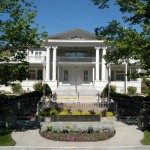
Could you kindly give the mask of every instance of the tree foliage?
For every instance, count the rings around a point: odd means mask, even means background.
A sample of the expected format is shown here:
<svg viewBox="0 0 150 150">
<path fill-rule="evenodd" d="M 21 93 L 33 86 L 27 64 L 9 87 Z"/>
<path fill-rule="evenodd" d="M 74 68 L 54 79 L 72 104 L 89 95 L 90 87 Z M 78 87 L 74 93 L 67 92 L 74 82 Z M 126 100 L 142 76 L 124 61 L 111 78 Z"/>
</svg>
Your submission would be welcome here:
<svg viewBox="0 0 150 150">
<path fill-rule="evenodd" d="M 114 50 L 110 50 L 105 57 L 105 58 L 107 62 L 111 62 L 117 64 L 117 63 L 121 63 L 130 58 L 136 60 L 137 62 L 136 64 L 141 66 L 142 70 L 143 69 L 147 71 L 144 73 L 138 73 L 134 74 L 136 78 L 137 77 L 142 76 L 146 76 L 150 75 L 150 0 L 116 0 L 114 4 L 119 6 L 119 11 L 123 13 L 124 14 L 123 18 L 124 22 L 129 24 L 129 25 L 128 29 L 120 25 L 122 24 L 116 20 L 112 20 L 112 21 L 108 23 L 108 26 L 96 28 L 95 31 L 97 36 L 105 41 L 107 45 L 109 45 Z M 109 8 L 109 0 L 92 0 L 100 9 Z M 138 32 L 136 29 L 134 25 L 139 26 L 140 30 Z"/>
<path fill-rule="evenodd" d="M 28 77 L 28 66 L 29 66 L 28 62 L 26 62 L 27 49 L 32 48 L 39 47 L 42 43 L 42 38 L 43 38 L 48 34 L 45 32 L 39 32 L 38 24 L 35 24 L 36 11 L 36 7 L 34 3 L 28 0 L 1 0 L 0 3 L 0 18 L 1 16 L 0 25 L 0 84 L 4 84 L 7 85 L 14 81 L 18 80 L 21 81 Z"/>
</svg>

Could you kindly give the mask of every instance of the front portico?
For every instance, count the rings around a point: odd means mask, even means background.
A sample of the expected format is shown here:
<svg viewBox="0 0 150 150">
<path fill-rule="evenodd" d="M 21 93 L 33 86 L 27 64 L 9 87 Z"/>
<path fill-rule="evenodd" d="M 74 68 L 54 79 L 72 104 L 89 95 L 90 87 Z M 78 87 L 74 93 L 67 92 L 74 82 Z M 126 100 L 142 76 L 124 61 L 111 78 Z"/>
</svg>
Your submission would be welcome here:
<svg viewBox="0 0 150 150">
<path fill-rule="evenodd" d="M 53 40 L 51 41 L 49 40 L 46 49 L 46 75 L 45 80 L 51 87 L 56 88 L 60 85 L 92 85 L 98 88 L 100 84 L 100 81 L 106 81 L 106 69 L 105 62 L 102 56 L 106 53 L 107 46 L 103 47 L 101 47 L 105 45 L 100 41 L 96 40 Z"/>
</svg>

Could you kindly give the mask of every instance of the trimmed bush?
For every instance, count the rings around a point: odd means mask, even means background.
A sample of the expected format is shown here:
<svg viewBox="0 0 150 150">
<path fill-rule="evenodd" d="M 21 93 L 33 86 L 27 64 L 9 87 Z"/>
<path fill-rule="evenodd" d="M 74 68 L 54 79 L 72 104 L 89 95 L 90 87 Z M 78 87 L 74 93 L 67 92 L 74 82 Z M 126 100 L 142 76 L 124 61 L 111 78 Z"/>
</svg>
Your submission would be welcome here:
<svg viewBox="0 0 150 150">
<path fill-rule="evenodd" d="M 113 115 L 113 113 L 111 112 L 106 112 L 106 117 L 112 117 Z"/>
<path fill-rule="evenodd" d="M 137 90 L 137 88 L 133 86 L 128 86 L 128 88 L 127 89 L 129 94 L 131 95 L 135 95 Z"/>
<path fill-rule="evenodd" d="M 11 88 L 13 92 L 14 93 L 21 93 L 23 91 L 22 88 L 22 87 L 20 83 L 13 83 L 12 85 L 11 83 Z"/>
<path fill-rule="evenodd" d="M 69 115 L 70 113 L 69 114 L 68 110 L 64 110 L 62 111 L 57 115 Z"/>
<path fill-rule="evenodd" d="M 42 85 L 43 87 L 42 82 L 35 82 L 37 83 L 33 84 L 33 87 L 34 91 L 41 91 L 42 89 Z"/>
</svg>

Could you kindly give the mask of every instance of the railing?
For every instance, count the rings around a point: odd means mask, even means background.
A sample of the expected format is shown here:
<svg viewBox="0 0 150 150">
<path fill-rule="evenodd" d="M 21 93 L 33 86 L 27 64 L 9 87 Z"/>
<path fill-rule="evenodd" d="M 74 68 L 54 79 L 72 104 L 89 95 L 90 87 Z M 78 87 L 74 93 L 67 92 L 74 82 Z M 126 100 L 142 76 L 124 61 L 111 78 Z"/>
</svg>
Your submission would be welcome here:
<svg viewBox="0 0 150 150">
<path fill-rule="evenodd" d="M 29 61 L 43 61 L 43 60 L 45 56 L 28 56 Z"/>
<path fill-rule="evenodd" d="M 29 112 L 34 110 L 35 112 L 37 108 L 37 103 L 39 102 L 41 98 L 40 97 L 36 97 L 34 98 L 26 98 L 19 100 L 11 102 L 12 103 L 5 104 L 2 106 L 3 110 L 3 114 L 6 115 L 4 114 L 9 114 L 18 115 L 25 114 L 29 113 Z"/>
<path fill-rule="evenodd" d="M 94 108 L 98 107 L 103 108 L 108 108 L 108 103 L 106 102 L 102 102 L 98 103 L 64 103 L 58 104 L 62 107 L 67 108 L 84 108 L 91 107 L 91 109 Z"/>
<path fill-rule="evenodd" d="M 95 57 L 57 57 L 57 62 L 95 62 Z"/>
</svg>

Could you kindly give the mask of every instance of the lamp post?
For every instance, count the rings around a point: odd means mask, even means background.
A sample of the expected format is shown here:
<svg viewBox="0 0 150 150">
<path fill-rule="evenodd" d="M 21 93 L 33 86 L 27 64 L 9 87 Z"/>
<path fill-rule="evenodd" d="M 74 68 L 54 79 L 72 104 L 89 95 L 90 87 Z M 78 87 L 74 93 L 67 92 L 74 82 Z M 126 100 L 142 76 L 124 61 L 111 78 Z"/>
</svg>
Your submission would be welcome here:
<svg viewBox="0 0 150 150">
<path fill-rule="evenodd" d="M 43 96 L 45 96 L 45 82 L 46 68 L 46 56 L 45 56 L 42 62 L 43 70 Z"/>
<path fill-rule="evenodd" d="M 110 90 L 111 80 L 111 73 L 110 75 L 111 71 L 110 73 L 111 65 L 110 63 L 106 63 L 106 65 L 108 72 L 108 94 L 107 101 L 110 102 L 110 96 L 111 88 Z"/>
<path fill-rule="evenodd" d="M 125 68 L 124 71 L 124 92 L 127 93 L 127 83 L 128 79 L 127 75 L 128 71 L 128 66 L 129 58 L 125 57 L 123 61 L 124 61 Z"/>
<path fill-rule="evenodd" d="M 125 60 L 125 68 L 124 81 L 125 81 L 124 84 L 125 88 L 124 86 L 125 89 L 125 93 L 127 93 L 127 60 Z"/>
<path fill-rule="evenodd" d="M 75 77 L 75 91 L 77 95 L 77 77 Z"/>
</svg>

